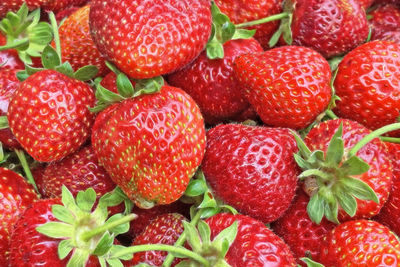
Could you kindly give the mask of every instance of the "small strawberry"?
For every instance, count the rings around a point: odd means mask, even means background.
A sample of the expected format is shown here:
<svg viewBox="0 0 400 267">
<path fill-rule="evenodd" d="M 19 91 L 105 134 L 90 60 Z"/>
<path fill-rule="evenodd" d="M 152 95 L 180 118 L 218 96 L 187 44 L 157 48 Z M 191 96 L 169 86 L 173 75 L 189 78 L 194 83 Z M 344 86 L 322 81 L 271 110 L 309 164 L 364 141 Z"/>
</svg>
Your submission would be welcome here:
<svg viewBox="0 0 400 267">
<path fill-rule="evenodd" d="M 38 197 L 35 193 L 32 186 L 28 184 L 22 176 L 10 170 L 4 168 L 0 168 L 0 219 L 1 223 L 0 232 L 0 266 L 8 266 L 8 249 L 11 232 L 15 223 L 20 215 L 27 207 L 38 199 Z"/>
<path fill-rule="evenodd" d="M 327 235 L 321 247 L 321 257 L 320 262 L 327 267 L 362 266 L 400 266 L 400 243 L 397 237 L 386 227 L 377 222 L 365 220 L 356 220 L 340 224 Z"/>
<path fill-rule="evenodd" d="M 224 44 L 224 59 L 208 59 L 206 51 L 203 51 L 197 59 L 182 69 L 168 76 L 168 82 L 172 85 L 182 89 L 192 96 L 201 109 L 206 122 L 210 124 L 216 124 L 216 122 L 226 121 L 231 119 L 243 112 L 249 107 L 249 103 L 242 94 L 240 86 L 234 74 L 232 65 L 235 58 L 242 54 L 259 52 L 263 51 L 258 42 L 253 39 L 230 40 Z"/>
<path fill-rule="evenodd" d="M 400 62 L 400 44 L 384 41 L 372 41 L 358 47 L 346 55 L 340 63 L 334 84 L 337 96 L 341 98 L 336 104 L 335 113 L 340 117 L 356 121 L 373 130 L 377 129 L 385 125 L 396 122 L 400 114 L 400 74 L 399 70 Z M 392 135 L 398 135 L 400 132 L 396 132 Z"/>
<path fill-rule="evenodd" d="M 211 33 L 211 17 L 210 2 L 206 0 L 191 1 L 177 0 L 160 0 L 154 1 L 134 0 L 124 0 L 117 2 L 110 0 L 92 0 L 89 19 L 92 36 L 99 50 L 103 54 L 120 69 L 132 78 L 149 78 L 172 72 L 186 65 L 199 55 L 204 48 Z"/>
<path fill-rule="evenodd" d="M 288 129 L 246 126 L 239 124 L 226 124 L 217 126 L 207 132 L 207 141 L 206 152 L 202 164 L 202 169 L 206 178 L 215 194 L 219 198 L 225 203 L 232 206 L 245 214 L 267 223 L 274 221 L 282 215 L 289 206 L 294 196 L 297 184 L 297 178 L 299 171 L 293 158 L 293 153 L 297 152 L 296 141 Z"/>
<path fill-rule="evenodd" d="M 134 240 L 132 244 L 133 246 L 137 245 L 152 244 L 160 244 L 173 245 L 177 240 L 184 230 L 182 221 L 186 220 L 185 216 L 175 213 L 169 213 L 157 216 L 151 221 L 141 234 L 138 235 Z M 148 252 L 135 253 L 133 259 L 131 263 L 134 265 L 140 263 L 144 263 L 148 264 L 152 266 L 162 266 L 163 262 L 166 257 L 168 253 L 159 251 L 146 251 Z M 172 264 L 174 267 L 180 261 L 177 258 Z"/>
<path fill-rule="evenodd" d="M 313 122 L 319 114 L 323 112 L 327 107 L 331 98 L 331 90 L 330 85 L 331 73 L 328 62 L 318 53 L 308 48 L 293 46 L 284 46 L 260 53 L 248 54 L 240 56 L 234 61 L 234 70 L 247 98 L 265 124 L 273 126 L 294 128 L 299 129 L 304 128 Z"/>
<path fill-rule="evenodd" d="M 372 30 L 372 35 L 371 40 L 381 39 L 385 32 L 398 30 L 400 26 L 400 9 L 396 6 L 392 4 L 382 5 L 378 7 L 372 11 L 368 14 L 370 18 L 369 20 Z"/>
</svg>

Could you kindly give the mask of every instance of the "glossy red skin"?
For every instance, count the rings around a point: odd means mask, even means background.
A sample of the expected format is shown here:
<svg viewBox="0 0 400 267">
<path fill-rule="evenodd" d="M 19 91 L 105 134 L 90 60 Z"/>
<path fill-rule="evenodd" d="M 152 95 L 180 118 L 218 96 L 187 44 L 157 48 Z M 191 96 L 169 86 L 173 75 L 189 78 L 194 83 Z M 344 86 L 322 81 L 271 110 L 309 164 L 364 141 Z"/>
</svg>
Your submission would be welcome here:
<svg viewBox="0 0 400 267">
<path fill-rule="evenodd" d="M 375 0 L 357 0 L 357 1 L 361 6 L 362 7 L 366 10 L 367 10 L 367 8 L 371 6 L 374 1 Z"/>
<path fill-rule="evenodd" d="M 8 119 L 11 130 L 21 145 L 35 160 L 45 162 L 57 161 L 76 151 L 86 140 L 89 136 L 89 132 L 94 120 L 94 115 L 87 109 L 95 104 L 95 97 L 92 89 L 88 84 L 68 77 L 62 74 L 52 70 L 43 70 L 32 75 L 22 83 L 14 95 L 10 103 L 8 113 Z"/>
<path fill-rule="evenodd" d="M 321 246 L 321 257 L 320 262 L 327 267 L 364 266 L 372 267 L 377 266 L 400 266 L 400 242 L 392 232 L 386 227 L 377 222 L 365 220 L 356 220 L 343 223 L 339 225 L 328 234 Z"/>
<path fill-rule="evenodd" d="M 331 90 L 329 84 L 331 77 L 331 73 L 328 62 L 318 53 L 306 47 L 286 46 L 269 50 L 262 53 L 248 54 L 240 56 L 234 61 L 234 68 L 235 74 L 244 90 L 245 95 L 260 117 L 265 124 L 273 126 L 300 129 L 304 128 L 313 122 L 328 106 L 331 96 Z"/>
<path fill-rule="evenodd" d="M 149 244 L 157 244 L 174 245 L 174 244 L 182 233 L 184 229 L 182 221 L 187 219 L 185 217 L 179 214 L 175 213 L 169 213 L 167 214 L 159 215 L 151 221 L 141 234 L 136 237 L 131 246 Z M 152 266 L 162 266 L 163 262 L 167 256 L 168 252 L 155 251 L 146 251 L 148 252 L 135 253 L 132 262 L 132 266 L 136 264 L 142 263 L 146 263 Z M 173 261 L 172 266 L 174 266 L 181 261 L 177 258 Z"/>
<path fill-rule="evenodd" d="M 283 0 L 216 0 L 215 3 L 220 8 L 221 12 L 227 15 L 231 20 L 235 24 L 239 24 L 244 22 L 251 21 L 268 17 L 282 12 L 282 8 Z M 277 29 L 279 25 L 279 21 L 274 21 L 266 23 L 258 25 L 254 27 L 249 27 L 249 29 L 257 29 L 254 37 L 262 46 L 266 50 L 270 48 L 268 43 L 270 38 Z"/>
<path fill-rule="evenodd" d="M 400 114 L 400 54 L 400 45 L 392 42 L 382 41 L 374 41 L 363 44 L 346 55 L 339 65 L 339 69 L 334 83 L 336 94 L 342 99 L 336 102 L 337 105 L 334 111 L 339 117 L 345 118 L 356 121 L 364 125 L 371 130 L 375 130 L 388 124 L 395 123 Z M 390 133 L 393 135 L 399 135 L 399 131 Z"/>
<path fill-rule="evenodd" d="M 70 7 L 69 7 L 60 11 L 56 14 L 55 15 L 57 22 L 59 23 L 64 19 L 71 15 L 79 9 L 81 8 L 76 6 L 72 6 Z"/>
<path fill-rule="evenodd" d="M 34 191 L 32 186 L 26 182 L 24 178 L 18 174 L 10 170 L 4 168 L 0 168 L 0 266 L 8 266 L 8 259 L 9 241 L 13 226 L 18 219 L 19 215 L 31 204 L 39 198 Z"/>
<path fill-rule="evenodd" d="M 249 103 L 242 93 L 242 89 L 234 75 L 233 68 L 233 61 L 240 55 L 251 53 L 262 52 L 263 50 L 259 43 L 253 39 L 242 39 L 238 40 L 231 40 L 224 44 L 224 59 L 208 59 L 204 50 L 196 60 L 182 69 L 168 76 L 168 82 L 172 85 L 182 89 L 192 96 L 200 108 L 205 119 L 206 123 L 211 123 L 227 121 L 233 118 L 241 113 L 249 107 Z"/>
<path fill-rule="evenodd" d="M 99 50 L 103 54 L 121 70 L 133 78 L 149 78 L 172 72 L 186 65 L 199 55 L 205 46 L 211 33 L 211 17 L 210 2 L 206 0 L 191 1 L 179 0 L 158 0 L 154 1 L 140 0 L 124 0 L 116 2 L 112 0 L 92 0 L 89 19 L 92 36 Z"/>
<path fill-rule="evenodd" d="M 356 0 L 296 0 L 296 7 L 293 16 L 293 21 L 291 26 L 293 41 L 293 45 L 297 45 L 309 47 L 321 53 L 324 57 L 328 58 L 346 53 L 363 43 L 367 39 L 369 31 L 365 10 L 359 4 Z"/>
<path fill-rule="evenodd" d="M 369 13 L 368 15 L 372 17 L 369 21 L 372 28 L 372 33 L 371 40 L 381 39 L 384 33 L 390 31 L 397 31 L 400 27 L 400 9 L 393 4 L 388 4 L 380 6 Z"/>
<path fill-rule="evenodd" d="M 49 11 L 58 12 L 67 8 L 71 6 L 79 6 L 84 4 L 88 2 L 90 0 L 48 0 L 42 7 L 44 10 Z"/>
<path fill-rule="evenodd" d="M 82 7 L 68 17 L 60 27 L 59 31 L 63 60 L 69 62 L 73 68 L 75 70 L 88 65 L 94 65 L 99 69 L 98 76 L 102 76 L 109 72 L 109 69 L 106 67 L 104 59 L 94 43 L 90 34 L 89 23 L 89 15 L 90 5 Z M 52 46 L 55 46 L 54 42 Z"/>
<path fill-rule="evenodd" d="M 386 142 L 390 155 L 392 159 L 393 171 L 393 183 L 389 198 L 383 207 L 378 215 L 374 217 L 374 221 L 375 220 L 390 228 L 394 232 L 398 235 L 400 235 L 400 208 L 398 203 L 400 203 L 400 144 Z"/>
<path fill-rule="evenodd" d="M 17 51 L 14 49 L 7 49 L 9 50 L 0 51 L 0 70 L 2 70 L 6 68 L 11 69 L 24 69 L 25 67 L 23 63 L 19 58 Z M 7 41 L 5 36 L 0 33 L 0 46 L 1 46 L 5 45 Z M 1 5 L 0 8 L 1 10 Z"/>
<path fill-rule="evenodd" d="M 59 259 L 57 251 L 58 245 L 61 239 L 54 239 L 41 234 L 35 228 L 48 222 L 59 221 L 53 216 L 51 206 L 57 204 L 61 204 L 60 199 L 42 199 L 37 201 L 24 211 L 16 223 L 11 236 L 10 249 L 10 266 L 17 267 L 65 267 L 71 254 L 63 260 Z M 96 267 L 101 266 L 96 258 L 91 257 L 85 267 Z"/>
<path fill-rule="evenodd" d="M 289 206 L 295 194 L 297 183 L 297 177 L 300 173 L 292 155 L 298 151 L 294 137 L 288 129 L 247 126 L 239 124 L 224 124 L 207 131 L 207 142 L 206 151 L 202 165 L 203 172 L 215 195 L 225 203 L 232 206 L 242 213 L 255 218 L 265 223 L 272 222 L 281 216 Z"/>
<path fill-rule="evenodd" d="M 297 190 L 297 194 L 291 205 L 284 215 L 273 223 L 272 226 L 274 233 L 281 237 L 290 248 L 296 259 L 298 264 L 305 266 L 304 262 L 299 259 L 306 256 L 311 256 L 312 260 L 319 261 L 320 245 L 325 235 L 333 229 L 337 225 L 324 219 L 323 219 L 320 224 L 316 224 L 311 221 L 307 212 L 307 205 L 309 201 L 308 195 L 301 189 Z"/>
<path fill-rule="evenodd" d="M 380 39 L 380 40 L 385 41 L 389 41 L 394 42 L 400 45 L 400 31 L 388 31 L 390 32 L 385 32 Z"/>
<path fill-rule="evenodd" d="M 369 185 L 375 192 L 379 200 L 379 204 L 371 201 L 356 199 L 357 203 L 357 210 L 353 218 L 348 215 L 340 208 L 338 218 L 341 222 L 353 219 L 370 218 L 378 213 L 388 198 L 392 183 L 392 166 L 389 154 L 385 145 L 380 139 L 375 138 L 358 151 L 356 155 L 370 165 L 370 169 L 364 174 L 351 177 L 361 180 Z M 342 122 L 343 125 L 343 134 L 344 150 L 348 151 L 364 137 L 371 132 L 371 131 L 360 124 L 356 122 L 344 119 L 337 119 L 323 122 L 319 124 L 309 132 L 304 140 L 311 151 L 318 150 L 326 151 L 329 143 L 332 137 Z"/>
<path fill-rule="evenodd" d="M 7 114 L 10 99 L 19 86 L 20 82 L 17 78 L 16 74 L 21 69 L 10 69 L 6 68 L 4 69 L 0 69 L 0 116 L 6 116 Z M 0 130 L 0 141 L 4 147 L 12 149 L 20 148 L 20 145 L 12 133 L 9 128 Z"/>
<path fill-rule="evenodd" d="M 238 214 L 234 215 L 226 213 L 222 213 L 215 215 L 206 220 L 211 229 L 211 241 L 224 229 L 230 226 L 234 221 L 238 221 L 238 232 L 235 240 L 229 249 L 225 259 L 232 267 L 241 267 L 245 266 L 260 267 L 266 266 L 273 267 L 297 266 L 295 260 L 288 246 L 276 235 L 261 222 L 247 216 Z"/>
<path fill-rule="evenodd" d="M 203 119 L 200 110 L 192 98 L 181 89 L 164 85 L 159 93 L 144 95 L 115 104 L 98 114 L 92 132 L 92 143 L 100 164 L 104 167 L 116 184 L 140 207 L 145 207 L 145 201 L 157 204 L 168 204 L 174 202 L 183 194 L 190 179 L 201 162 L 204 154 L 205 142 L 205 131 Z"/>
</svg>

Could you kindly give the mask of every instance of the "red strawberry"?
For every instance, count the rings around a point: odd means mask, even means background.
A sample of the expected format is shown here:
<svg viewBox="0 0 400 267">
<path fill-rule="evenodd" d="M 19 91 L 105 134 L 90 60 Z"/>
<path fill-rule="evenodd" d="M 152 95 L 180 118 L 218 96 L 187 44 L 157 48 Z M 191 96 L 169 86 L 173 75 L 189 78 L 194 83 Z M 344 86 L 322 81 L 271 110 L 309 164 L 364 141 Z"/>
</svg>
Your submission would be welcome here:
<svg viewBox="0 0 400 267">
<path fill-rule="evenodd" d="M 41 196 L 45 196 L 46 194 L 43 190 L 44 186 L 43 185 L 43 176 L 45 169 L 46 165 L 44 164 L 39 164 L 39 165 L 31 167 L 31 172 L 38 189 L 39 192 Z"/>
<path fill-rule="evenodd" d="M 67 8 L 71 6 L 78 6 L 83 5 L 89 1 L 90 0 L 47 0 L 42 6 L 43 9 L 47 11 L 52 11 L 57 13 L 58 12 Z"/>
<path fill-rule="evenodd" d="M 297 45 L 306 46 L 312 48 L 328 58 L 346 53 L 361 44 L 367 39 L 369 30 L 367 21 L 365 11 L 356 0 L 296 0 L 295 10 L 293 14 L 293 21 L 291 25 L 291 29 L 293 41 L 292 45 Z"/>
<path fill-rule="evenodd" d="M 372 30 L 372 35 L 371 40 L 381 39 L 385 32 L 398 30 L 400 26 L 400 9 L 396 7 L 396 6 L 392 4 L 387 4 L 389 5 L 384 5 L 380 6 L 369 13 L 370 18 L 369 20 Z"/>
<path fill-rule="evenodd" d="M 390 32 L 385 32 L 380 39 L 380 40 L 385 41 L 389 41 L 394 42 L 398 44 L 400 44 L 400 31 L 388 31 Z"/>
<path fill-rule="evenodd" d="M 253 266 L 278 266 L 282 267 L 291 266 L 296 266 L 296 262 L 288 246 L 261 222 L 247 216 L 241 215 L 234 215 L 225 213 L 221 213 L 213 216 L 205 221 L 211 227 L 211 241 L 224 229 L 231 225 L 237 220 L 238 226 L 238 230 L 236 238 L 226 254 L 225 259 L 232 267 Z"/>
<path fill-rule="evenodd" d="M 71 15 L 75 12 L 81 8 L 77 6 L 72 6 L 62 10 L 56 14 L 55 13 L 55 17 L 58 23 L 62 22 L 65 19 Z"/>
<path fill-rule="evenodd" d="M 158 0 L 154 1 L 136 0 L 124 0 L 116 2 L 112 0 L 92 0 L 90 14 L 90 26 L 93 38 L 100 51 L 121 70 L 133 78 L 149 78 L 172 72 L 186 65 L 199 55 L 207 43 L 211 30 L 211 17 L 210 2 L 206 0 L 193 1 L 177 0 Z"/>
<path fill-rule="evenodd" d="M 150 207 L 156 204 L 167 204 L 175 201 L 183 194 L 190 179 L 199 165 L 204 155 L 205 139 L 205 131 L 203 119 L 196 103 L 183 90 L 170 86 L 163 86 L 160 92 L 126 99 L 120 103 L 110 106 L 98 115 L 92 131 L 92 143 L 99 160 L 116 184 L 140 207 Z"/>
<path fill-rule="evenodd" d="M 324 219 L 323 219 L 320 224 L 316 224 L 310 220 L 307 210 L 307 205 L 309 201 L 309 197 L 301 189 L 297 191 L 298 194 L 289 208 L 282 217 L 275 221 L 272 225 L 273 231 L 285 241 L 292 251 L 299 264 L 303 264 L 300 258 L 309 256 L 313 259 L 318 261 L 319 257 L 320 247 L 321 242 L 327 233 L 331 231 L 336 225 Z"/>
<path fill-rule="evenodd" d="M 181 88 L 191 95 L 196 102 L 200 107 L 206 122 L 210 124 L 217 122 L 226 121 L 233 118 L 241 113 L 249 107 L 249 104 L 242 94 L 241 89 L 233 73 L 233 61 L 240 55 L 247 53 L 263 51 L 258 42 L 253 39 L 241 39 L 237 40 L 231 40 L 224 44 L 224 59 L 211 59 L 207 58 L 206 51 L 203 51 L 197 59 L 183 69 L 171 74 L 168 78 L 169 83 L 174 86 Z"/>
<path fill-rule="evenodd" d="M 169 213 L 162 215 L 158 216 L 151 221 L 141 234 L 136 237 L 132 245 L 157 244 L 174 245 L 174 244 L 182 233 L 184 229 L 183 226 L 182 221 L 187 219 L 185 217 L 179 214 L 175 213 Z M 166 257 L 168 253 L 159 251 L 146 251 L 148 252 L 135 253 L 133 259 L 131 263 L 135 265 L 139 263 L 146 263 L 153 266 L 162 266 L 163 262 Z M 175 266 L 180 261 L 176 258 L 171 266 Z"/>
<path fill-rule="evenodd" d="M 245 214 L 267 223 L 275 220 L 281 216 L 290 205 L 295 193 L 299 171 L 292 156 L 297 150 L 295 139 L 288 129 L 260 127 L 247 126 L 239 124 L 227 124 L 218 126 L 208 131 L 206 151 L 202 165 L 202 169 L 216 196 L 227 204 L 232 206 Z"/>
<path fill-rule="evenodd" d="M 249 21 L 251 21 L 271 16 L 282 12 L 282 6 L 283 0 L 216 0 L 215 3 L 219 7 L 221 11 L 229 17 L 233 23 L 238 24 Z M 273 21 L 268 23 L 264 23 L 252 28 L 255 28 L 256 30 L 254 37 L 265 49 L 269 49 L 268 43 L 273 33 L 277 30 L 278 26 L 278 21 Z"/>
<path fill-rule="evenodd" d="M 59 30 L 62 56 L 64 61 L 67 61 L 71 64 L 73 69 L 76 70 L 87 65 L 95 65 L 99 70 L 98 75 L 100 76 L 105 75 L 108 71 L 103 58 L 97 49 L 90 35 L 89 22 L 89 14 L 90 6 L 88 5 L 79 9 L 68 17 L 60 27 Z"/>
<path fill-rule="evenodd" d="M 328 106 L 331 96 L 331 90 L 329 85 L 331 77 L 331 73 L 328 62 L 318 53 L 308 48 L 293 46 L 286 46 L 270 50 L 263 53 L 242 55 L 237 58 L 234 63 L 234 70 L 247 98 L 265 124 L 273 126 L 286 127 L 298 129 L 304 128 L 313 122 L 319 114 L 323 112 Z"/>
<path fill-rule="evenodd" d="M 400 266 L 400 243 L 397 237 L 386 227 L 374 221 L 362 220 L 356 220 L 343 223 L 339 225 L 327 235 L 321 247 L 321 262 L 327 267 L 362 266 Z"/>
<path fill-rule="evenodd" d="M 6 68 L 0 70 L 0 116 L 5 116 L 7 113 L 10 99 L 19 86 L 20 82 L 17 78 L 16 73 L 21 70 L 17 69 L 10 69 Z M 0 141 L 5 147 L 10 148 L 19 148 L 20 146 L 14 135 L 11 133 L 10 129 L 4 129 L 0 131 Z"/>
<path fill-rule="evenodd" d="M 8 112 L 8 119 L 11 130 L 24 149 L 36 160 L 49 162 L 59 160 L 72 153 L 78 149 L 86 140 L 89 135 L 89 131 L 94 120 L 94 115 L 90 113 L 88 108 L 94 105 L 95 101 L 94 93 L 89 85 L 60 73 L 52 70 L 44 70 L 31 75 L 27 80 L 23 81 L 11 100 Z"/>
<path fill-rule="evenodd" d="M 0 18 L 4 17 L 9 11 L 17 11 L 22 4 L 26 3 L 30 10 L 32 10 L 38 8 L 42 5 L 48 2 L 50 0 L 2 0 L 0 3 Z"/>
<path fill-rule="evenodd" d="M 19 216 L 26 208 L 28 206 L 38 199 L 38 197 L 35 193 L 32 186 L 27 183 L 23 177 L 12 171 L 4 168 L 0 168 L 0 219 L 1 223 L 0 232 L 0 266 L 8 266 L 8 255 L 9 241 L 12 228 Z"/>
<path fill-rule="evenodd" d="M 356 121 L 373 130 L 388 124 L 396 122 L 400 114 L 400 71 L 398 70 L 400 66 L 400 44 L 384 41 L 372 41 L 358 47 L 346 55 L 339 65 L 337 75 L 334 84 L 337 94 L 341 100 L 337 102 L 335 112 L 338 116 Z"/>
<path fill-rule="evenodd" d="M 357 0 L 357 1 L 361 6 L 362 7 L 366 10 L 371 6 L 374 1 L 375 0 Z"/>
</svg>

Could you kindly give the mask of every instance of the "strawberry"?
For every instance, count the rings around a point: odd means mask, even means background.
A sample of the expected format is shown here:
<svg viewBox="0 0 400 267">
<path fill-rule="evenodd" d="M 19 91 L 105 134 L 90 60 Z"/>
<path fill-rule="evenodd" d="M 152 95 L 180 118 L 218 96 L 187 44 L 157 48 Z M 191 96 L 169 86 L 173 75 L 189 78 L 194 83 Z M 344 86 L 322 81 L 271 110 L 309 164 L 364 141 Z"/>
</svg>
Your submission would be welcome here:
<svg viewBox="0 0 400 267">
<path fill-rule="evenodd" d="M 366 10 L 371 6 L 374 1 L 375 0 L 357 0 L 357 1 L 360 5 L 362 7 Z"/>
<path fill-rule="evenodd" d="M 90 35 L 89 22 L 89 14 L 90 6 L 88 5 L 79 9 L 68 17 L 59 28 L 61 47 L 61 51 L 64 61 L 68 61 L 72 66 L 72 68 L 76 70 L 87 65 L 93 65 L 99 68 L 98 76 L 106 75 L 108 69 L 106 67 L 103 57 L 97 49 Z"/>
<path fill-rule="evenodd" d="M 74 13 L 81 8 L 77 6 L 72 6 L 70 7 L 69 7 L 60 11 L 55 14 L 55 17 L 58 23 L 62 22 L 65 19 Z"/>
<path fill-rule="evenodd" d="M 245 95 L 264 123 L 271 126 L 286 127 L 298 129 L 304 128 L 313 122 L 319 114 L 323 112 L 328 106 L 331 96 L 330 82 L 331 74 L 328 62 L 318 53 L 308 48 L 293 46 L 284 46 L 260 53 L 248 54 L 240 56 L 234 61 L 234 71 L 243 89 Z"/>
<path fill-rule="evenodd" d="M 42 3 L 42 8 L 47 11 L 52 11 L 56 13 L 67 8 L 71 6 L 78 6 L 83 5 L 89 1 L 90 0 L 47 0 L 43 5 Z"/>
<path fill-rule="evenodd" d="M 0 70 L 7 68 L 12 69 L 22 69 L 24 68 L 24 64 L 18 57 L 18 53 L 16 50 L 12 49 L 8 49 L 6 50 L 0 51 Z M 7 41 L 5 36 L 0 33 L 0 46 L 6 45 Z"/>
<path fill-rule="evenodd" d="M 235 58 L 242 54 L 259 52 L 263 51 L 258 42 L 253 39 L 230 40 L 224 44 L 224 59 L 211 59 L 207 58 L 206 51 L 203 51 L 197 59 L 183 69 L 176 72 L 168 76 L 168 82 L 172 85 L 181 88 L 191 95 L 201 109 L 203 115 L 207 123 L 211 124 L 232 119 L 248 108 L 249 104 L 242 94 L 240 85 L 234 75 L 232 64 Z"/>
<path fill-rule="evenodd" d="M 163 85 L 160 92 L 125 99 L 108 107 L 98 114 L 92 130 L 92 143 L 100 164 L 104 167 L 114 181 L 137 206 L 148 209 L 156 204 L 167 204 L 175 201 L 183 194 L 190 179 L 199 165 L 204 155 L 205 139 L 205 132 L 204 123 L 199 108 L 190 96 L 180 89 L 165 85 Z"/>
<path fill-rule="evenodd" d="M 174 245 L 174 244 L 182 233 L 184 229 L 183 226 L 182 221 L 187 219 L 185 217 L 179 214 L 175 213 L 167 213 L 156 217 L 151 221 L 141 234 L 138 235 L 133 242 L 132 245 L 159 244 Z M 145 263 L 154 266 L 162 266 L 163 262 L 166 257 L 168 253 L 159 251 L 146 251 L 148 252 L 135 253 L 133 259 L 131 263 L 135 265 L 139 263 Z M 172 264 L 173 267 L 180 261 L 177 258 Z"/>
<path fill-rule="evenodd" d="M 323 239 L 335 226 L 335 224 L 324 219 L 322 220 L 320 224 L 316 224 L 310 220 L 307 211 L 307 205 L 309 201 L 308 195 L 301 189 L 297 190 L 297 194 L 291 205 L 281 218 L 272 223 L 272 228 L 274 233 L 281 237 L 288 245 L 293 253 L 299 264 L 303 262 L 299 261 L 302 257 L 311 256 L 311 258 L 317 260 L 319 259 L 320 245 Z"/>
<path fill-rule="evenodd" d="M 299 171 L 293 158 L 293 153 L 297 152 L 296 141 L 288 129 L 246 126 L 239 124 L 226 124 L 217 126 L 207 132 L 207 141 L 206 152 L 201 166 L 205 176 L 216 196 L 225 203 L 232 206 L 245 214 L 267 223 L 274 221 L 281 216 L 290 205 L 295 193 Z"/>
<path fill-rule="evenodd" d="M 225 257 L 226 262 L 233 267 L 248 266 L 279 266 L 283 267 L 290 266 L 296 266 L 295 260 L 288 246 L 261 222 L 247 216 L 241 215 L 235 215 L 224 213 L 220 213 L 206 220 L 211 230 L 211 239 L 213 239 L 223 230 L 237 221 L 237 233 L 236 238 L 230 247 Z"/>
<path fill-rule="evenodd" d="M 381 38 L 380 39 L 380 40 L 385 41 L 389 41 L 394 42 L 398 44 L 400 44 L 400 31 L 391 31 L 383 33 Z"/>
<path fill-rule="evenodd" d="M 10 170 L 4 168 L 0 168 L 0 219 L 1 223 L 0 232 L 0 266 L 8 266 L 8 250 L 10 237 L 12 228 L 19 216 L 27 207 L 38 199 L 38 197 L 35 193 L 32 186 L 28 184 L 22 176 Z"/>
<path fill-rule="evenodd" d="M 72 153 L 78 149 L 86 140 L 89 135 L 89 131 L 94 120 L 94 115 L 90 113 L 88 107 L 94 105 L 95 101 L 94 94 L 90 86 L 81 81 L 69 77 L 53 70 L 42 70 L 32 75 L 23 81 L 10 102 L 8 113 L 8 119 L 11 130 L 21 145 L 35 160 L 47 162 L 59 160 Z"/>
<path fill-rule="evenodd" d="M 368 19 L 372 29 L 372 33 L 371 40 L 381 39 L 385 32 L 398 30 L 400 26 L 400 9 L 396 6 L 392 4 L 382 5 L 378 7 L 372 11 L 367 15 L 372 18 Z"/>
<path fill-rule="evenodd" d="M 29 10 L 32 10 L 38 8 L 45 3 L 49 1 L 50 0 L 4 0 L 0 2 L 0 18 L 4 18 L 8 11 L 17 11 L 22 4 L 26 3 L 29 8 Z"/>
<path fill-rule="evenodd" d="M 374 221 L 362 220 L 356 220 L 340 224 L 327 235 L 321 247 L 321 262 L 327 267 L 358 266 L 400 266 L 400 243 L 397 237 L 386 227 Z"/>
<path fill-rule="evenodd" d="M 19 86 L 20 83 L 16 75 L 19 69 L 10 69 L 6 68 L 0 70 L 0 116 L 5 116 L 7 113 L 10 99 Z M 14 135 L 11 133 L 10 129 L 2 129 L 0 132 L 0 142 L 7 148 L 20 148 L 20 146 Z"/>
<path fill-rule="evenodd" d="M 233 23 L 238 24 L 263 18 L 282 12 L 282 6 L 283 0 L 223 0 L 216 0 L 215 2 L 222 12 L 228 16 L 232 21 Z M 261 24 L 251 28 L 257 29 L 254 37 L 265 49 L 269 49 L 268 43 L 273 33 L 277 30 L 278 26 L 278 21 L 273 21 Z"/>
<path fill-rule="evenodd" d="M 160 0 L 154 1 L 134 0 L 136 1 L 126 0 L 116 2 L 112 0 L 92 0 L 89 18 L 90 29 L 94 40 L 99 50 L 103 54 L 120 69 L 132 78 L 149 78 L 172 72 L 186 65 L 199 55 L 206 44 L 211 32 L 211 17 L 210 2 L 206 0 L 193 1 L 189 2 L 182 0 Z"/>
<path fill-rule="evenodd" d="M 334 85 L 337 95 L 341 100 L 337 102 L 334 112 L 340 117 L 356 121 L 373 130 L 388 124 L 396 122 L 400 114 L 400 74 L 398 70 L 400 63 L 399 53 L 400 49 L 400 44 L 384 41 L 372 41 L 358 47 L 346 55 L 340 63 Z M 394 136 L 400 133 L 395 131 Z"/>
</svg>

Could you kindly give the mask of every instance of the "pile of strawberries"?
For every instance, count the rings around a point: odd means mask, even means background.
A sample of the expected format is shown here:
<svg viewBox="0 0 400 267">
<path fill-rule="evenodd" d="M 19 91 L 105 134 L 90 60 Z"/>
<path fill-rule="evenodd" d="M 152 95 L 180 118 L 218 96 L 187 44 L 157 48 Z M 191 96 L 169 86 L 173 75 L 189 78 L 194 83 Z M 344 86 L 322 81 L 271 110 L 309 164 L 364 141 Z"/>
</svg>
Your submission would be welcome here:
<svg viewBox="0 0 400 267">
<path fill-rule="evenodd" d="M 1 0 L 0 8 L 0 266 L 82 267 L 87 266 L 177 266 L 232 267 L 279 266 L 400 266 L 400 168 L 400 0 L 39 0 Z"/>
</svg>

